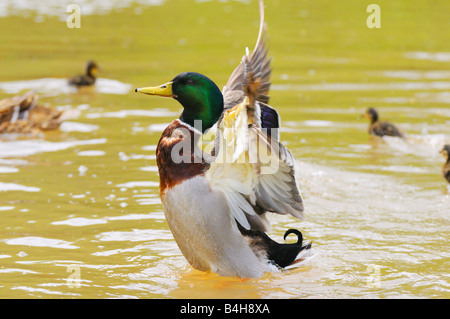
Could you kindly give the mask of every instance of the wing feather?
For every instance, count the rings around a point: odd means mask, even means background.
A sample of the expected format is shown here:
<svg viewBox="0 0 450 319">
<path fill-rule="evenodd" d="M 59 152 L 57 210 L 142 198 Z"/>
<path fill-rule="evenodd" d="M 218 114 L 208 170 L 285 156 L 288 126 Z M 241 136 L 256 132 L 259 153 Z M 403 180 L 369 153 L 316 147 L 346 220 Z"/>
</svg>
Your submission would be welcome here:
<svg viewBox="0 0 450 319">
<path fill-rule="evenodd" d="M 269 99 L 268 93 L 270 88 L 271 60 L 268 56 L 268 49 L 266 44 L 268 36 L 267 33 L 267 26 L 264 19 L 264 8 L 263 1 L 260 0 L 259 8 L 260 10 L 260 24 L 258 38 L 254 49 L 251 55 L 246 54 L 250 68 L 253 70 L 255 78 L 261 78 L 261 85 L 256 96 L 256 100 L 264 103 L 268 103 Z M 246 72 L 246 68 L 243 62 L 241 62 L 232 73 L 227 83 L 224 87 L 222 91 L 224 98 L 224 106 L 226 110 L 242 102 L 245 98 L 245 94 L 243 90 L 245 82 L 247 76 Z"/>
<path fill-rule="evenodd" d="M 267 104 L 269 100 L 271 65 L 271 60 L 268 56 L 267 41 L 267 27 L 264 21 L 264 5 L 260 0 L 260 28 L 257 42 L 251 56 L 247 52 L 242 59 L 241 63 L 235 68 L 223 89 L 224 103 L 225 110 L 217 124 L 217 132 L 213 150 L 211 154 L 216 158 L 205 175 L 213 191 L 222 192 L 230 209 L 230 215 L 235 218 L 238 223 L 246 229 L 267 230 L 270 225 L 265 217 L 266 211 L 281 214 L 290 214 L 303 220 L 303 201 L 295 177 L 295 162 L 293 156 L 279 141 L 280 117 L 276 110 Z"/>
<path fill-rule="evenodd" d="M 238 204 L 239 200 L 237 199 L 239 195 L 239 193 L 238 193 L 231 192 L 226 195 L 226 199 L 230 210 L 230 214 L 246 229 L 250 229 L 250 225 L 242 209 Z"/>
<path fill-rule="evenodd" d="M 251 107 L 247 97 L 242 103 L 225 112 L 223 120 L 220 127 L 221 137 L 219 153 L 216 159 L 212 164 L 206 175 L 212 189 L 223 193 L 230 207 L 230 213 L 245 229 L 267 229 L 267 222 L 263 217 L 265 212 L 270 212 L 282 214 L 290 214 L 298 218 L 303 219 L 303 200 L 301 196 L 295 179 L 294 160 L 290 152 L 276 139 L 272 139 L 259 128 L 256 121 L 251 120 L 251 114 L 257 116 L 258 102 Z"/>
</svg>

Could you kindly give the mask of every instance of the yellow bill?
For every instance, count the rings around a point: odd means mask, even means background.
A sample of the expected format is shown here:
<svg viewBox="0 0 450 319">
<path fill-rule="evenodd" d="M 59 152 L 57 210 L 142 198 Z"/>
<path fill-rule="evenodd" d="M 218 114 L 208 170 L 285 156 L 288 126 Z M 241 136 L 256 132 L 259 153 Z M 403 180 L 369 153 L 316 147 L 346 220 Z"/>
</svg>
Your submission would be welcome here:
<svg viewBox="0 0 450 319">
<path fill-rule="evenodd" d="M 139 92 L 144 94 L 161 96 L 166 97 L 174 97 L 174 95 L 172 91 L 172 82 L 168 82 L 168 83 L 159 86 L 151 87 L 137 88 L 134 92 Z"/>
</svg>

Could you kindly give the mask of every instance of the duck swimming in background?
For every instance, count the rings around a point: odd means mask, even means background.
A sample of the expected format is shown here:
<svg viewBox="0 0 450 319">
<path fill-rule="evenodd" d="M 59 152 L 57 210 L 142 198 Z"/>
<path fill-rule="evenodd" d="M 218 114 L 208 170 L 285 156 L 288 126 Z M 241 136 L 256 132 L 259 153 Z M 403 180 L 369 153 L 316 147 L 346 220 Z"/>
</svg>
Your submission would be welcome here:
<svg viewBox="0 0 450 319">
<path fill-rule="evenodd" d="M 380 136 L 391 136 L 404 138 L 403 133 L 394 125 L 388 122 L 382 121 L 379 120 L 379 116 L 377 111 L 373 108 L 368 108 L 364 115 L 364 116 L 369 118 L 371 122 L 369 128 L 369 133 L 373 135 Z"/>
<path fill-rule="evenodd" d="M 443 165 L 442 170 L 444 178 L 450 183 L 450 144 L 446 144 L 448 145 L 444 145 L 443 150 L 442 148 L 441 153 L 446 159 L 446 163 Z"/>
<path fill-rule="evenodd" d="M 98 65 L 93 61 L 88 61 L 86 65 L 86 70 L 84 75 L 78 75 L 74 77 L 69 79 L 69 84 L 78 88 L 82 87 L 91 86 L 95 84 L 96 78 L 96 74 L 99 69 Z"/>
<path fill-rule="evenodd" d="M 242 278 L 261 277 L 265 272 L 294 267 L 303 259 L 298 255 L 309 250 L 310 244 L 304 244 L 301 232 L 294 229 L 286 230 L 284 240 L 290 234 L 297 235 L 297 243 L 278 243 L 265 234 L 271 227 L 266 217 L 267 212 L 291 215 L 303 220 L 303 201 L 295 178 L 294 159 L 290 152 L 279 142 L 278 131 L 280 120 L 276 111 L 268 105 L 271 67 L 263 37 L 266 33 L 263 4 L 261 0 L 260 5 L 261 24 L 257 43 L 252 54 L 247 53 L 238 67 L 234 70 L 222 92 L 212 80 L 201 74 L 193 72 L 181 73 L 168 83 L 155 87 L 138 88 L 135 92 L 173 98 L 180 102 L 184 109 L 179 118 L 175 120 L 164 130 L 158 144 L 156 152 L 160 181 L 160 195 L 168 225 L 181 251 L 189 263 L 198 270 L 214 272 L 223 276 L 237 276 Z M 215 124 L 218 128 L 213 152 L 209 154 L 200 149 L 197 143 L 203 134 Z"/>
<path fill-rule="evenodd" d="M 71 117 L 67 115 L 70 112 L 66 112 L 36 104 L 40 96 L 31 91 L 22 96 L 17 96 L 0 101 L 0 134 L 14 133 L 37 134 L 44 131 L 57 129 L 63 121 Z"/>
</svg>

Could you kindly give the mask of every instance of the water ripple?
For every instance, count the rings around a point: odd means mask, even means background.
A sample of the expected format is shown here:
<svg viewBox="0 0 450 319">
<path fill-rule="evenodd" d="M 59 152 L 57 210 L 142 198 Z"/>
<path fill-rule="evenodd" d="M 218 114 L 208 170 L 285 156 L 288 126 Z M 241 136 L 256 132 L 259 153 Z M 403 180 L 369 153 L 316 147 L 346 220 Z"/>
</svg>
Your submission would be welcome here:
<svg viewBox="0 0 450 319">
<path fill-rule="evenodd" d="M 75 249 L 80 248 L 71 243 L 63 240 L 46 238 L 42 237 L 37 237 L 32 236 L 28 237 L 22 237 L 2 240 L 9 245 L 21 245 L 28 246 L 43 247 L 47 247 L 67 249 Z"/>
</svg>

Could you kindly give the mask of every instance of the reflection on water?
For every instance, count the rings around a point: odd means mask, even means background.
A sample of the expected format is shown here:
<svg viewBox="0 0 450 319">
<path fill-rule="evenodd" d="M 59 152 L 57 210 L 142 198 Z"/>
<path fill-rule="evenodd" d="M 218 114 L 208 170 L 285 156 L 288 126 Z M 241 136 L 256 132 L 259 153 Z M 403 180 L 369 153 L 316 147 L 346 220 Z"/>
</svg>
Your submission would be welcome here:
<svg viewBox="0 0 450 319">
<path fill-rule="evenodd" d="M 93 145 L 106 143 L 107 139 L 105 138 L 100 138 L 98 139 L 71 141 L 52 142 L 39 139 L 22 140 L 8 141 L 3 141 L 0 145 L 0 158 L 22 157 L 27 156 L 38 153 L 47 152 L 52 152 L 62 150 L 73 147 L 83 145 Z"/>
<path fill-rule="evenodd" d="M 68 132 L 91 132 L 96 130 L 99 128 L 98 125 L 79 123 L 70 121 L 66 121 L 62 123 L 61 124 L 59 128 L 61 131 Z"/>
<path fill-rule="evenodd" d="M 450 90 L 450 82 L 446 81 L 434 81 L 430 82 L 405 82 L 383 83 L 333 83 L 311 84 L 298 85 L 286 84 L 273 85 L 270 89 L 282 91 L 300 91 L 298 92 L 307 91 L 369 91 L 373 90 L 377 91 L 398 90 L 402 91 L 405 90 Z"/>
<path fill-rule="evenodd" d="M 406 52 L 346 56 L 323 38 L 329 33 L 319 23 L 299 35 L 291 33 L 301 21 L 297 16 L 285 20 L 284 6 L 298 6 L 296 1 L 282 5 L 271 5 L 270 30 L 275 26 L 279 32 L 273 39 L 276 56 L 271 100 L 280 112 L 283 127 L 280 135 L 297 160 L 297 176 L 305 202 L 305 222 L 285 215 L 269 216 L 273 226 L 270 236 L 282 243 L 285 229 L 298 227 L 313 246 L 313 256 L 298 268 L 267 274 L 263 278 L 245 280 L 196 271 L 189 266 L 176 245 L 166 223 L 158 193 L 159 178 L 155 157 L 156 148 L 161 132 L 180 112 L 179 104 L 168 100 L 153 100 L 134 96 L 128 81 L 100 79 L 92 94 L 72 90 L 64 79 L 51 78 L 25 79 L 0 82 L 2 98 L 30 89 L 46 96 L 46 104 L 79 112 L 77 117 L 62 124 L 60 130 L 33 136 L 0 136 L 0 296 L 23 298 L 293 298 L 450 298 L 449 260 L 450 188 L 440 173 L 444 160 L 439 151 L 444 143 L 450 143 L 450 130 L 448 52 L 444 47 L 432 53 L 405 43 Z M 203 43 L 201 52 L 193 50 L 194 39 L 187 37 L 186 50 L 165 65 L 147 63 L 161 50 L 160 45 L 149 48 L 141 35 L 132 39 L 132 57 L 146 51 L 134 71 L 132 63 L 116 57 L 113 22 L 103 32 L 110 43 L 104 48 L 120 68 L 114 78 L 144 77 L 138 71 L 145 67 L 145 83 L 159 83 L 167 66 L 184 71 L 190 60 L 202 55 L 207 44 Z M 406 139 L 369 137 L 367 120 L 360 119 L 360 114 L 370 105 L 376 106 L 383 118 L 392 121 L 408 134 Z M 106 13 L 121 7 L 135 8 L 159 2 L 162 16 L 170 16 L 174 1 L 84 1 L 81 8 L 97 13 Z M 254 6 L 233 1 L 192 1 L 179 4 L 184 9 L 211 7 L 221 14 L 233 13 L 236 22 L 253 23 L 240 9 Z M 0 4 L 0 15 L 9 15 L 22 3 L 30 3 L 29 9 L 43 15 L 65 7 L 67 2 L 6 1 Z M 226 53 L 211 52 L 211 70 L 221 70 L 217 76 L 226 79 L 230 72 L 215 57 Z M 310 31 L 324 51 L 310 51 L 303 40 Z M 78 267 L 81 276 L 76 288 L 67 285 L 71 267 Z M 313 7 L 292 9 L 304 19 L 315 16 Z M 203 17 L 189 24 L 195 33 L 204 31 Z M 309 55 L 314 56 L 305 66 L 292 67 Z M 23 51 L 11 49 L 18 62 Z M 232 46 L 236 44 L 226 36 L 220 40 Z M 332 79 L 314 79 L 328 73 L 333 75 Z M 151 11 L 136 11 L 156 19 Z M 241 34 L 236 24 L 230 34 Z M 363 30 L 351 28 L 358 38 Z M 403 40 L 403 34 L 394 33 L 397 38 Z M 322 6 L 322 14 L 331 6 Z M 38 12 L 42 6 L 50 12 Z M 291 50 L 300 56 L 289 56 Z"/>
<path fill-rule="evenodd" d="M 450 60 L 450 52 L 408 52 L 403 55 L 407 58 L 422 60 L 429 60 L 437 62 L 449 62 Z"/>
<path fill-rule="evenodd" d="M 39 192 L 40 190 L 41 189 L 37 187 L 33 187 L 25 186 L 13 183 L 6 183 L 0 182 L 0 191 L 16 191 L 35 192 Z"/>
<path fill-rule="evenodd" d="M 39 237 L 18 237 L 20 238 L 6 239 L 5 238 L 4 242 L 9 245 L 32 246 L 43 247 L 47 247 L 67 249 L 76 249 L 80 247 L 75 246 L 68 242 L 62 240 L 45 238 Z"/>
<path fill-rule="evenodd" d="M 17 15 L 28 16 L 32 12 L 40 17 L 49 16 L 59 16 L 62 20 L 66 20 L 67 16 L 66 10 L 68 5 L 75 3 L 71 0 L 66 0 L 50 1 L 44 0 L 40 1 L 26 0 L 17 1 L 13 0 L 3 0 L 0 6 L 0 16 Z M 81 14 L 85 15 L 100 14 L 107 14 L 114 10 L 120 10 L 137 4 L 146 7 L 146 6 L 161 5 L 166 0 L 82 0 L 76 3 L 80 6 Z M 139 14 L 141 11 L 140 7 L 136 7 L 140 9 L 135 9 L 135 13 Z"/>
<path fill-rule="evenodd" d="M 151 117 L 160 117 L 175 116 L 179 113 L 171 112 L 165 109 L 154 109 L 152 110 L 122 110 L 115 112 L 90 113 L 85 116 L 91 119 L 104 117 L 123 118 L 128 116 Z"/>
<path fill-rule="evenodd" d="M 18 94 L 25 90 L 33 90 L 37 93 L 42 93 L 48 96 L 63 94 L 74 93 L 78 91 L 75 87 L 69 85 L 67 79 L 53 78 L 44 78 L 40 79 L 19 81 L 7 82 L 0 82 L 0 89 L 9 94 Z M 86 90 L 91 89 L 96 92 L 107 94 L 127 94 L 131 89 L 131 85 L 116 80 L 101 78 L 97 78 L 95 87 L 91 88 L 86 88 Z"/>
</svg>

